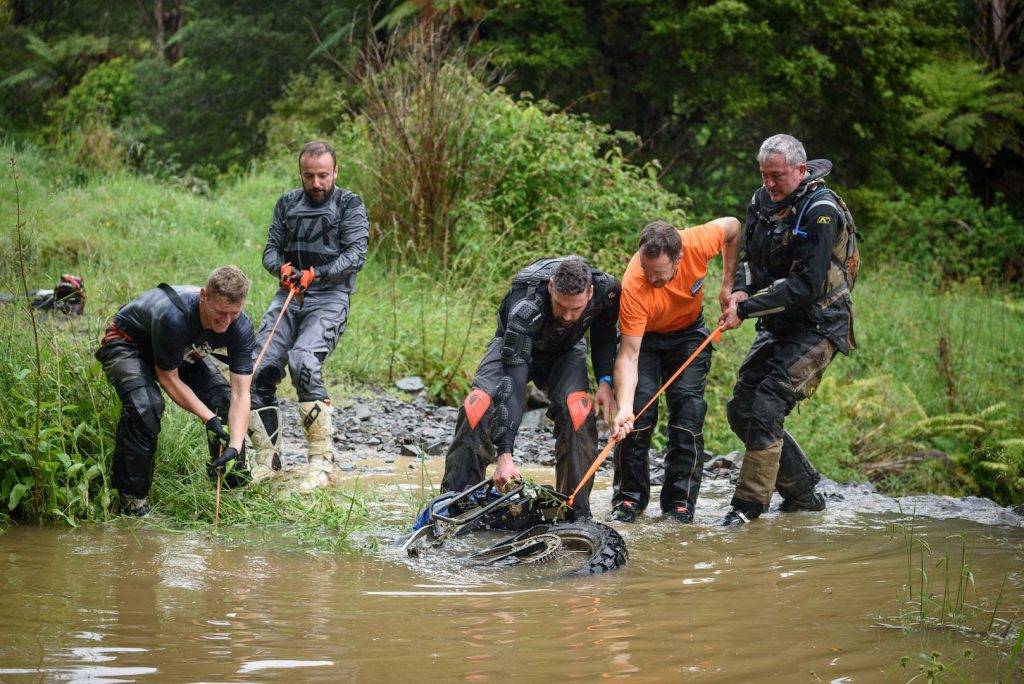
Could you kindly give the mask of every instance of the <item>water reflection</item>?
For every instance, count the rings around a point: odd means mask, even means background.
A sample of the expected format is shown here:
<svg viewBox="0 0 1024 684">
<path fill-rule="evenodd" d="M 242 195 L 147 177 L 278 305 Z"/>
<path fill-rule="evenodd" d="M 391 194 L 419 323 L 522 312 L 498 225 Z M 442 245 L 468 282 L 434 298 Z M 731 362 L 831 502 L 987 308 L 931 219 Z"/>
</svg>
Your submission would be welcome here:
<svg viewBox="0 0 1024 684">
<path fill-rule="evenodd" d="M 635 681 L 804 681 L 905 682 L 917 672 L 900 668 L 899 657 L 937 650 L 950 659 L 969 646 L 978 655 L 962 669 L 971 680 L 994 680 L 1003 672 L 1024 612 L 1024 530 L 931 519 L 915 519 L 914 536 L 928 543 L 935 557 L 912 555 L 897 525 L 910 525 L 911 517 L 900 513 L 772 515 L 745 529 L 726 531 L 709 526 L 717 514 L 714 489 L 692 528 L 649 516 L 622 530 L 630 549 L 630 563 L 620 572 L 588 578 L 554 578 L 530 567 L 506 569 L 469 567 L 440 552 L 413 559 L 384 550 L 377 556 L 311 553 L 286 539 L 262 534 L 252 542 L 212 536 L 110 527 L 63 530 L 11 528 L 0 537 L 0 681 L 190 681 L 459 682 L 624 679 Z M 941 601 L 945 566 L 959 573 L 964 542 L 972 579 L 967 602 L 980 608 L 960 629 L 919 629 L 908 609 L 907 585 L 919 590 L 921 563 L 933 583 L 928 591 Z M 996 627 L 1006 638 L 982 637 L 998 597 Z M 607 489 L 596 492 L 595 510 L 607 504 Z"/>
</svg>

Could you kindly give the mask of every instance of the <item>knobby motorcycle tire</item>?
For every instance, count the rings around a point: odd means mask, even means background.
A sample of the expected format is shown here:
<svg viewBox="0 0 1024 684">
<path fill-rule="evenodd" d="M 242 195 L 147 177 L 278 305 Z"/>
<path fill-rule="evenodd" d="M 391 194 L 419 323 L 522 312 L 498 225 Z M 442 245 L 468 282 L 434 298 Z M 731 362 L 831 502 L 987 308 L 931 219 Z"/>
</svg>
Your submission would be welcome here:
<svg viewBox="0 0 1024 684">
<path fill-rule="evenodd" d="M 560 551 L 585 554 L 586 560 L 567 574 L 587 576 L 607 572 L 624 566 L 628 560 L 628 551 L 624 540 L 618 532 L 611 527 L 595 521 L 582 521 L 567 523 L 545 524 L 537 525 L 510 538 L 497 543 L 478 553 L 473 557 L 486 560 L 491 554 L 495 554 L 496 558 L 506 558 L 499 554 L 504 550 L 520 546 L 532 539 L 547 536 L 556 536 L 560 543 Z M 536 562 L 542 559 L 533 559 L 526 562 Z"/>
<path fill-rule="evenodd" d="M 572 523 L 564 523 L 552 525 L 547 532 L 556 535 L 561 539 L 563 549 L 590 552 L 589 560 L 570 574 L 587 576 L 607 572 L 624 566 L 628 560 L 628 552 L 625 541 L 615 529 L 595 521 L 583 521 Z"/>
</svg>

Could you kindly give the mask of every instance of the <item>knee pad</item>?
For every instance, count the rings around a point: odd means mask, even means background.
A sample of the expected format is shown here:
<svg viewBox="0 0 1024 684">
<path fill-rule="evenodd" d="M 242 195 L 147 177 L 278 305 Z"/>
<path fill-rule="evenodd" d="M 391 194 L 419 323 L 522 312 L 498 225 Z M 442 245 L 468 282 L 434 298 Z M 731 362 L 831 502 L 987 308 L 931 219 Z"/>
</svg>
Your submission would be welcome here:
<svg viewBox="0 0 1024 684">
<path fill-rule="evenodd" d="M 565 401 L 566 412 L 572 423 L 574 431 L 579 431 L 580 427 L 584 425 L 587 419 L 591 414 L 593 407 L 589 394 L 585 391 L 576 391 L 567 395 Z"/>
<path fill-rule="evenodd" d="M 726 406 L 727 414 L 727 419 L 731 429 L 740 440 L 745 442 L 747 437 L 748 423 L 749 419 L 744 406 L 742 409 L 739 402 L 735 397 L 728 401 Z"/>
<path fill-rule="evenodd" d="M 485 391 L 479 388 L 474 388 L 464 401 L 464 406 L 465 414 L 471 430 L 475 430 L 478 425 L 487 411 L 491 404 L 491 398 Z"/>
<path fill-rule="evenodd" d="M 289 362 L 289 372 L 300 402 L 319 401 L 324 401 L 327 397 L 321 381 L 321 364 L 316 354 L 308 351 L 293 351 L 288 354 Z"/>
<path fill-rule="evenodd" d="M 155 387 L 143 386 L 130 390 L 123 401 L 123 410 L 133 420 L 137 420 L 151 433 L 156 434 L 160 432 L 160 424 L 165 405 L 159 390 Z"/>
<path fill-rule="evenodd" d="M 752 421 L 748 430 L 746 437 L 745 446 L 747 450 L 765 450 L 781 440 L 782 431 L 780 421 L 780 428 L 777 435 L 775 430 L 768 428 L 766 421 Z"/>
<path fill-rule="evenodd" d="M 748 449 L 764 449 L 776 442 L 781 442 L 784 431 L 784 419 L 799 398 L 794 391 L 775 381 L 768 379 L 761 386 L 755 405 L 751 407 L 745 444 Z"/>
<path fill-rule="evenodd" d="M 669 421 L 670 427 L 683 428 L 695 434 L 701 434 L 707 410 L 707 405 L 703 398 L 699 396 L 685 396 L 675 413 L 674 420 Z"/>
<path fill-rule="evenodd" d="M 253 378 L 251 395 L 253 402 L 253 408 L 276 405 L 276 389 L 283 378 L 283 369 L 275 366 L 262 366 Z"/>
</svg>

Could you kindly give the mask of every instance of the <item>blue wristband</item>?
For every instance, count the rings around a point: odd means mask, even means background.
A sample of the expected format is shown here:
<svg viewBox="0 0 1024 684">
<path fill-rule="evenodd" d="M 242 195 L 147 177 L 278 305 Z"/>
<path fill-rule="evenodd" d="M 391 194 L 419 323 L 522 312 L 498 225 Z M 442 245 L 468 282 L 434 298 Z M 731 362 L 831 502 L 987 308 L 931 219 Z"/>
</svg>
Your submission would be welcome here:
<svg viewBox="0 0 1024 684">
<path fill-rule="evenodd" d="M 606 383 L 610 386 L 612 386 L 612 380 L 611 376 L 606 375 L 598 379 L 598 384 L 602 383 Z"/>
</svg>

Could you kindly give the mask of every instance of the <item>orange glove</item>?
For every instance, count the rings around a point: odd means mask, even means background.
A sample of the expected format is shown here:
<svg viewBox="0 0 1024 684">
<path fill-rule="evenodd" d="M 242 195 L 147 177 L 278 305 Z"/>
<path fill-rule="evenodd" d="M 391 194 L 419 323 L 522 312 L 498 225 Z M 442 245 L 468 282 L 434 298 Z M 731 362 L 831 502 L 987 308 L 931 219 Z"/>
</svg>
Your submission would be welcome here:
<svg viewBox="0 0 1024 684">
<path fill-rule="evenodd" d="M 297 282 L 293 280 L 293 287 L 297 295 L 298 294 L 303 294 L 313 282 L 315 278 L 315 272 L 312 266 L 302 271 L 296 272 Z"/>
<path fill-rule="evenodd" d="M 302 272 L 294 269 L 290 262 L 283 264 L 280 270 L 280 285 L 285 288 L 291 289 L 299 280 Z"/>
</svg>

